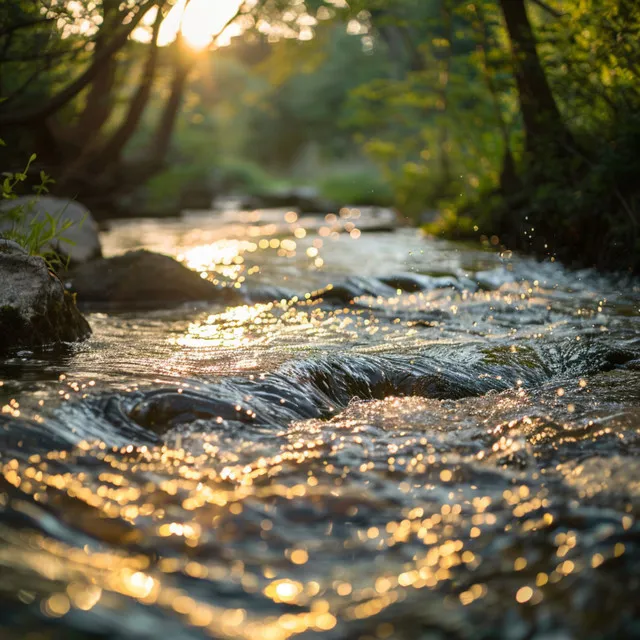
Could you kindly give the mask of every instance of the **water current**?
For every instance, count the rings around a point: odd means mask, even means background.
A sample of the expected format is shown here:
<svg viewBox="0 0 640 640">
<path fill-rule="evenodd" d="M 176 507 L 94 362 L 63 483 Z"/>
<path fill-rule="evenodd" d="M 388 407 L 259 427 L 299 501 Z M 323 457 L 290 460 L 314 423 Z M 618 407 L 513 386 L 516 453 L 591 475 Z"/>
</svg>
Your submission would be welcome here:
<svg viewBox="0 0 640 640">
<path fill-rule="evenodd" d="M 87 343 L 35 353 L 19 352 L 0 362 L 0 636 L 3 640 L 198 639 L 286 640 L 293 637 L 358 640 L 639 638 L 640 634 L 640 283 L 628 277 L 567 270 L 558 264 L 426 238 L 412 228 L 386 232 L 372 214 L 354 209 L 337 216 L 300 218 L 287 211 L 191 214 L 180 219 L 113 222 L 102 238 L 105 255 L 142 247 L 170 254 L 215 283 L 238 292 L 237 305 L 201 303 L 160 310 L 86 309 L 95 334 Z"/>
</svg>

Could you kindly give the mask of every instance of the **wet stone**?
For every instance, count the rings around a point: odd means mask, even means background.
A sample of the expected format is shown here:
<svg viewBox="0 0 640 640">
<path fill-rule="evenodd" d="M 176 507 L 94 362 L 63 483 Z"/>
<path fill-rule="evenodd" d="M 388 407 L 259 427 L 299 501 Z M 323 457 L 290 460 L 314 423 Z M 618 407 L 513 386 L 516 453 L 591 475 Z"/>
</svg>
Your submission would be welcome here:
<svg viewBox="0 0 640 640">
<path fill-rule="evenodd" d="M 51 272 L 42 258 L 29 255 L 13 243 L 3 241 L 0 245 L 0 279 L 2 283 L 0 290 L 0 352 L 5 353 L 21 349 L 41 347 L 63 342 L 74 342 L 87 338 L 91 332 L 90 326 L 77 309 L 72 296 L 66 292 L 60 280 Z"/>
<path fill-rule="evenodd" d="M 218 287 L 203 279 L 199 275 L 168 256 L 147 251 L 140 250 L 109 258 L 103 258 L 75 267 L 64 276 L 69 289 L 77 294 L 79 303 L 83 305 L 100 305 L 117 308 L 153 308 L 190 302 L 205 301 L 229 302 L 241 299 L 240 294 L 232 290 Z"/>
</svg>

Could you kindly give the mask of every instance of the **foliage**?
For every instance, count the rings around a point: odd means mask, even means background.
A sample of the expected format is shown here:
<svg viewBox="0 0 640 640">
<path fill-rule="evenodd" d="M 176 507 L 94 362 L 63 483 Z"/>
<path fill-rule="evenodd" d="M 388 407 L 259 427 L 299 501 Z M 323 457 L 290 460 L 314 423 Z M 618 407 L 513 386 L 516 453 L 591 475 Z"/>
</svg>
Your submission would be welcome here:
<svg viewBox="0 0 640 640">
<path fill-rule="evenodd" d="M 640 190 L 634 177 L 640 173 L 638 119 L 640 108 L 640 4 L 635 0 L 431 0 L 264 0 L 242 4 L 237 18 L 243 34 L 223 50 L 191 52 L 180 39 L 168 47 L 158 46 L 158 28 L 174 0 L 105 0 L 50 3 L 42 15 L 32 2 L 20 1 L 0 6 L 0 54 L 3 58 L 0 91 L 10 98 L 0 106 L 0 124 L 20 124 L 14 158 L 0 155 L 0 162 L 12 167 L 26 146 L 35 144 L 44 167 L 57 176 L 56 192 L 112 204 L 133 192 L 153 211 L 174 211 L 194 196 L 228 191 L 265 192 L 281 181 L 312 186 L 336 200 L 389 202 L 416 221 L 438 209 L 443 214 L 428 230 L 453 236 L 500 238 L 498 242 L 585 265 L 639 269 Z M 129 36 L 137 24 L 148 36 L 145 42 Z"/>
<path fill-rule="evenodd" d="M 6 98 L 0 106 L 0 126 L 10 127 L 11 153 L 0 153 L 0 163 L 14 167 L 23 148 L 35 146 L 47 170 L 57 176 L 56 194 L 80 199 L 95 207 L 113 208 L 115 192 L 126 196 L 166 167 L 172 139 L 190 76 L 199 58 L 180 35 L 170 46 L 160 47 L 160 28 L 176 0 L 79 0 L 72 2 L 47 1 L 40 3 L 21 1 L 1 4 L 0 12 L 0 54 L 1 58 L 0 91 Z M 141 154 L 131 161 L 128 149 L 153 98 L 159 98 L 161 103 L 151 136 Z"/>
<path fill-rule="evenodd" d="M 357 98 L 378 106 L 380 122 L 393 122 L 393 116 L 415 127 L 403 135 L 396 124 L 384 140 L 379 134 L 366 142 L 368 148 L 400 180 L 407 172 L 407 160 L 425 199 L 441 210 L 440 218 L 424 227 L 429 233 L 458 237 L 492 238 L 495 242 L 575 264 L 640 270 L 640 191 L 634 178 L 640 171 L 639 86 L 640 45 L 634 35 L 640 28 L 640 8 L 636 2 L 597 0 L 574 3 L 495 2 L 485 0 L 471 4 L 455 3 L 462 38 L 471 37 L 477 45 L 474 50 L 453 58 L 453 75 L 447 87 L 449 105 L 438 121 L 406 115 L 407 104 L 423 110 L 436 85 L 432 82 L 421 87 L 412 74 L 359 90 Z M 451 151 L 447 157 L 452 175 L 461 177 L 452 193 L 441 198 L 421 185 L 442 181 L 431 153 L 438 141 L 427 142 L 441 126 L 450 126 Z M 523 67 L 521 55 L 526 44 L 513 27 L 513 19 L 528 19 L 537 50 L 527 48 L 529 59 Z M 421 159 L 414 158 L 422 145 Z M 513 13 L 519 4 L 524 11 Z"/>
<path fill-rule="evenodd" d="M 248 131 L 244 153 L 275 171 L 295 167 L 306 149 L 315 147 L 320 158 L 336 160 L 359 154 L 350 137 L 354 130 L 349 124 L 349 94 L 360 86 L 376 77 L 388 73 L 389 65 L 382 50 L 366 50 L 361 38 L 347 34 L 343 25 L 324 24 L 317 27 L 316 36 L 311 42 L 285 41 L 272 44 L 270 54 L 249 72 L 253 81 L 250 91 L 251 102 L 246 124 Z"/>
<path fill-rule="evenodd" d="M 233 193 L 247 195 L 258 195 L 271 191 L 276 185 L 276 180 L 266 172 L 262 166 L 250 160 L 239 159 L 235 160 L 222 161 L 213 168 L 213 177 L 215 188 L 218 193 Z"/>
<path fill-rule="evenodd" d="M 519 181 L 516 188 L 505 188 L 497 182 L 484 184 L 474 195 L 449 203 L 449 212 L 427 231 L 449 235 L 496 236 L 504 244 L 579 265 L 593 265 L 606 268 L 640 269 L 640 190 L 634 177 L 640 172 L 640 96 L 638 79 L 639 43 L 631 34 L 640 30 L 640 9 L 636 2 L 593 0 L 581 3 L 562 3 L 563 12 L 555 16 L 530 6 L 545 72 L 569 134 L 557 136 L 550 128 L 543 129 L 535 148 L 522 148 L 519 153 Z"/>
<path fill-rule="evenodd" d="M 6 230 L 0 232 L 0 236 L 5 239 L 14 241 L 24 248 L 29 254 L 43 257 L 51 269 L 57 266 L 64 266 L 66 259 L 52 247 L 61 240 L 72 245 L 74 243 L 64 236 L 73 223 L 68 220 L 61 220 L 65 210 L 60 211 L 56 216 L 46 213 L 31 220 L 30 209 L 35 203 L 38 197 L 48 192 L 54 181 L 42 171 L 40 181 L 34 188 L 34 200 L 28 204 L 22 204 L 0 209 L 0 222 L 7 226 Z M 19 186 L 26 181 L 29 169 L 36 159 L 36 155 L 32 154 L 24 170 L 16 173 L 5 173 L 2 185 L 2 201 L 7 201 L 17 200 Z"/>
<path fill-rule="evenodd" d="M 356 205 L 389 206 L 394 204 L 394 194 L 392 185 L 388 183 L 379 171 L 369 168 L 342 171 L 328 174 L 321 178 L 318 185 L 320 194 L 331 201 L 347 205 Z"/>
</svg>

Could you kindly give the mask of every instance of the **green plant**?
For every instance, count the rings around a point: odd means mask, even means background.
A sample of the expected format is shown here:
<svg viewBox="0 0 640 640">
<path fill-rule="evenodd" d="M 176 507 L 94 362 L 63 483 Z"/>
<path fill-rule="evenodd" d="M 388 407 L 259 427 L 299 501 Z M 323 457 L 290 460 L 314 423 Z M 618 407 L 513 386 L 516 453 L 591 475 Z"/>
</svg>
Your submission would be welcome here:
<svg viewBox="0 0 640 640">
<path fill-rule="evenodd" d="M 71 244 L 74 243 L 64 235 L 73 224 L 70 220 L 63 221 L 64 208 L 55 216 L 47 212 L 40 216 L 32 218 L 27 224 L 28 216 L 40 196 L 48 193 L 49 187 L 54 181 L 42 170 L 40 174 L 40 181 L 34 188 L 34 199 L 28 204 L 18 204 L 0 209 L 0 223 L 8 228 L 0 232 L 0 237 L 14 241 L 24 248 L 29 254 L 39 256 L 44 258 L 49 268 L 53 269 L 57 266 L 66 266 L 67 260 L 53 246 L 61 241 Z M 3 174 L 4 179 L 2 183 L 2 201 L 10 201 L 18 199 L 18 189 L 27 179 L 28 172 L 36 158 L 36 154 L 32 154 L 23 171 L 14 173 L 7 172 Z M 0 138 L 0 146 L 5 144 Z"/>
<path fill-rule="evenodd" d="M 319 185 L 320 193 L 330 200 L 343 204 L 360 205 L 389 206 L 394 203 L 394 195 L 392 187 L 376 168 L 365 168 L 337 173 L 332 173 L 320 180 Z"/>
<path fill-rule="evenodd" d="M 213 174 L 216 190 L 221 193 L 237 192 L 245 195 L 259 195 L 270 192 L 276 186 L 274 178 L 269 175 L 267 171 L 254 161 L 247 159 L 228 159 L 217 164 L 214 169 Z"/>
</svg>

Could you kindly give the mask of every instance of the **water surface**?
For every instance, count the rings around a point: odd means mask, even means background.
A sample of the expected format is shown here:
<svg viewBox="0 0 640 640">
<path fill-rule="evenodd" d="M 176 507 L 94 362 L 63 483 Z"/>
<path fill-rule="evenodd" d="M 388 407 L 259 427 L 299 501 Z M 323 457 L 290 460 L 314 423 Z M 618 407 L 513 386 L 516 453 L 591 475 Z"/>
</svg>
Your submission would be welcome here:
<svg viewBox="0 0 640 640">
<path fill-rule="evenodd" d="M 640 635 L 640 465 L 640 286 L 628 277 L 569 271 L 558 265 L 424 238 L 416 230 L 366 231 L 385 227 L 367 211 L 349 210 L 331 218 L 300 218 L 286 211 L 186 215 L 182 220 L 137 220 L 115 223 L 102 235 L 105 254 L 143 247 L 171 254 L 215 283 L 238 290 L 239 305 L 192 304 L 168 310 L 88 312 L 94 335 L 87 343 L 41 353 L 22 352 L 0 362 L 0 623 L 3 638 L 113 638 L 370 639 L 379 638 L 620 638 Z"/>
</svg>

